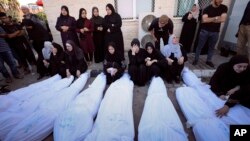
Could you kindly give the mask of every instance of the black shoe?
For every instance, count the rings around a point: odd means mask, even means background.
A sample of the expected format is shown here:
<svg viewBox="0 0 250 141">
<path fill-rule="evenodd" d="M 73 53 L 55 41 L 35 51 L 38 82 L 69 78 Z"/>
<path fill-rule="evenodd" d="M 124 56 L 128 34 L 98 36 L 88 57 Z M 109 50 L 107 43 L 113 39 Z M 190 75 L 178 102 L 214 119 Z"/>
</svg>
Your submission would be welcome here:
<svg viewBox="0 0 250 141">
<path fill-rule="evenodd" d="M 197 66 L 198 60 L 194 60 L 192 64 L 193 65 L 195 66 L 196 64 Z"/>
<path fill-rule="evenodd" d="M 214 68 L 214 64 L 210 61 L 207 61 L 206 64 L 211 67 Z"/>
</svg>

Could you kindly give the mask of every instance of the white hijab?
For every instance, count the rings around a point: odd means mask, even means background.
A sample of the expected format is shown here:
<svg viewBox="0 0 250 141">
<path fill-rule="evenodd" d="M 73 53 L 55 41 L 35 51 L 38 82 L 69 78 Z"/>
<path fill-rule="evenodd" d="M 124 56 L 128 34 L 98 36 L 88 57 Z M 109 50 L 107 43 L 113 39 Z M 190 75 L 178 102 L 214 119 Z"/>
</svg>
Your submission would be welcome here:
<svg viewBox="0 0 250 141">
<path fill-rule="evenodd" d="M 192 7 L 195 5 L 196 5 L 196 10 L 194 11 L 192 11 L 192 8 L 190 11 L 193 16 L 194 19 L 198 20 L 200 10 L 198 9 L 200 9 L 198 3 L 195 3 Z"/>
<path fill-rule="evenodd" d="M 163 47 L 162 51 L 161 51 L 164 56 L 166 57 L 170 57 L 171 53 L 174 53 L 174 57 L 178 59 L 183 56 L 182 55 L 181 49 L 179 43 L 175 44 L 173 44 L 173 38 L 177 36 L 173 35 L 171 35 L 169 38 L 168 44 Z"/>
<path fill-rule="evenodd" d="M 44 48 L 42 49 L 42 53 L 45 60 L 49 60 L 50 58 L 51 50 L 53 46 L 51 42 L 49 41 L 45 41 L 44 44 Z"/>
</svg>

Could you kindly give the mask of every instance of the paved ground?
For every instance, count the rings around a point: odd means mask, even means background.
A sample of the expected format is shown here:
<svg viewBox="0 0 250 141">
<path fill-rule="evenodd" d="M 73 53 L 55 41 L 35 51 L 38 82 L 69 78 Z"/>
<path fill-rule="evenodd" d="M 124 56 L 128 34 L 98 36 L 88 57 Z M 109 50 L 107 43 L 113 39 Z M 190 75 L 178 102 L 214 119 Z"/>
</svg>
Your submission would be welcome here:
<svg viewBox="0 0 250 141">
<path fill-rule="evenodd" d="M 149 85 L 148 83 L 146 86 L 142 87 L 134 86 L 133 107 L 134 122 L 135 128 L 135 140 L 137 140 L 137 131 L 140 119 L 143 109 L 145 100 L 147 95 L 147 92 Z M 195 141 L 195 139 L 193 133 L 191 129 L 187 129 L 185 125 L 186 124 L 186 120 L 176 100 L 175 93 L 175 89 L 181 86 L 183 84 L 169 84 L 165 83 L 166 87 L 168 91 L 168 96 L 172 102 L 183 124 L 183 126 L 187 134 L 190 141 Z M 188 54 L 188 56 L 189 60 L 187 61 L 185 65 L 195 72 L 198 76 L 204 77 L 208 77 L 213 74 L 211 74 L 215 69 L 208 66 L 205 63 L 206 56 L 201 56 L 201 60 L 200 60 L 198 65 L 196 66 L 191 65 L 192 62 L 194 57 L 194 54 Z M 25 75 L 24 79 L 19 80 L 15 79 L 14 82 L 11 83 L 9 87 L 12 91 L 13 90 L 23 87 L 38 81 L 35 79 L 39 76 L 37 74 L 31 75 L 33 74 L 27 74 L 29 75 Z M 214 63 L 216 67 L 220 64 L 229 60 L 230 57 L 227 58 L 219 56 L 217 52 L 213 59 Z M 92 64 L 90 67 L 91 70 L 101 70 L 102 68 L 102 64 L 98 63 L 100 64 Z M 53 136 L 51 133 L 51 135 L 47 137 L 44 141 L 53 141 Z M 91 77 L 88 81 L 86 85 L 91 84 L 95 77 Z M 0 85 L 4 84 L 5 82 L 1 76 L 0 79 Z M 203 78 L 204 81 L 209 81 L 209 78 Z"/>
</svg>

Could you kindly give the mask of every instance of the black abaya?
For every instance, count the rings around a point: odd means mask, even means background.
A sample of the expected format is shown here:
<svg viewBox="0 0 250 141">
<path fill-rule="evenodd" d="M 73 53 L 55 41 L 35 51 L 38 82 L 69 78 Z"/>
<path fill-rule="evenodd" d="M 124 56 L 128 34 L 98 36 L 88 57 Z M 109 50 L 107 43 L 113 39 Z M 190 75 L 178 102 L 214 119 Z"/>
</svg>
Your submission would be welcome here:
<svg viewBox="0 0 250 141">
<path fill-rule="evenodd" d="M 131 50 L 128 52 L 129 62 L 128 73 L 130 74 L 131 78 L 131 79 L 134 83 L 135 84 L 139 86 L 144 86 L 146 84 L 147 80 L 147 73 L 146 68 L 147 70 L 145 63 L 146 56 L 146 52 L 145 49 L 140 48 L 139 52 L 134 55 L 132 55 L 132 51 Z"/>
<path fill-rule="evenodd" d="M 95 47 L 94 58 L 95 58 L 95 62 L 98 63 L 103 61 L 104 59 L 104 31 L 97 30 L 99 26 L 100 27 L 101 27 L 105 26 L 103 25 L 104 23 L 104 19 L 102 17 L 98 16 L 99 17 L 92 16 L 91 21 L 94 24 L 93 39 Z"/>
<path fill-rule="evenodd" d="M 116 45 L 119 52 L 120 51 L 124 61 L 124 46 L 123 35 L 121 29 L 122 24 L 122 20 L 119 14 L 115 13 L 110 14 L 112 15 L 106 15 L 104 19 L 104 27 L 106 32 L 105 33 L 105 48 L 107 48 L 107 47 L 110 42 L 114 42 Z M 110 32 L 108 32 L 108 30 L 109 28 Z"/>
<path fill-rule="evenodd" d="M 114 54 L 109 54 L 111 53 L 107 52 L 104 60 L 104 72 L 106 76 L 107 80 L 107 84 L 109 84 L 115 81 L 121 77 L 123 73 L 125 68 L 123 66 L 123 62 L 122 64 L 123 59 L 120 53 L 115 50 Z M 117 71 L 114 76 L 111 76 L 111 74 L 107 72 L 108 67 L 109 68 L 113 68 L 117 69 Z"/>
<path fill-rule="evenodd" d="M 189 20 L 188 18 L 189 12 L 185 14 L 182 19 L 182 22 L 184 22 L 182 29 L 180 38 L 180 42 L 183 46 L 186 51 L 189 52 L 190 52 L 191 47 L 193 42 L 196 30 L 197 23 L 197 19 L 193 18 Z"/>
</svg>

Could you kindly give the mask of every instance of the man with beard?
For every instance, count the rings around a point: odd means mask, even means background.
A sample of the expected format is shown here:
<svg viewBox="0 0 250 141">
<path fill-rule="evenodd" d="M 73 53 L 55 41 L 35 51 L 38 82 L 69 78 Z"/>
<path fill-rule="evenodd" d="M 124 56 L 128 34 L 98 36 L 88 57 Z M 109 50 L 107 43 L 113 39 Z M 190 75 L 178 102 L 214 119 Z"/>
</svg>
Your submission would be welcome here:
<svg viewBox="0 0 250 141">
<path fill-rule="evenodd" d="M 212 58 L 214 49 L 219 36 L 220 27 L 221 23 L 225 22 L 227 15 L 228 8 L 224 5 L 222 4 L 223 0 L 213 0 L 211 4 L 207 7 L 205 8 L 203 13 L 202 18 L 201 30 L 199 34 L 199 40 L 197 48 L 196 47 L 195 59 L 193 63 L 193 65 L 197 65 L 199 58 L 199 56 L 203 47 L 206 42 L 207 40 L 208 42 L 208 53 L 207 57 L 206 64 L 211 67 L 214 67 L 214 64 L 212 62 Z"/>
</svg>

